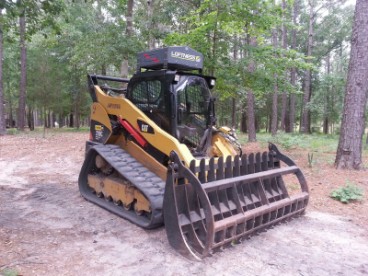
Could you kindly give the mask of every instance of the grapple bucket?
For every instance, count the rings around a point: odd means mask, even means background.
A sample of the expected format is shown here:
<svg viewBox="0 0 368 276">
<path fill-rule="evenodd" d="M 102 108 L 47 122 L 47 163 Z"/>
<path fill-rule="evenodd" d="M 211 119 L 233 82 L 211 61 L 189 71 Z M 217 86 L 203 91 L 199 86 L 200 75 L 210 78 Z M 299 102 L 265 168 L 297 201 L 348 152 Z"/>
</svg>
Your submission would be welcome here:
<svg viewBox="0 0 368 276">
<path fill-rule="evenodd" d="M 205 160 L 201 160 L 198 166 L 194 160 L 189 168 L 185 167 L 175 152 L 171 153 L 171 162 L 168 171 L 164 200 L 164 222 L 169 242 L 178 252 L 187 257 L 201 259 L 228 244 L 241 241 L 241 239 L 291 217 L 297 216 L 303 213 L 308 203 L 309 195 L 306 181 L 301 171 L 291 159 L 279 152 L 275 145 L 270 144 L 268 152 L 233 157 Z M 299 193 L 293 195 L 289 194 L 283 178 L 287 175 L 294 175 L 300 189 Z"/>
</svg>

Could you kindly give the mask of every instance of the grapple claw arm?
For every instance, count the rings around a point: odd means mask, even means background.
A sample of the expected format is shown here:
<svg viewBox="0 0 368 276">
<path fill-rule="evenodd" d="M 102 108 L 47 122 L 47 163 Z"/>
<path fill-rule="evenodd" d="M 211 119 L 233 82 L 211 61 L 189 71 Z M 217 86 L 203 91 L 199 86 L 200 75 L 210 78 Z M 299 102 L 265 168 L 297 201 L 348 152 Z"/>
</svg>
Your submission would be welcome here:
<svg viewBox="0 0 368 276">
<path fill-rule="evenodd" d="M 224 161 L 223 157 L 199 160 L 193 160 L 188 168 L 184 166 L 176 152 L 171 153 L 171 163 L 168 169 L 163 208 L 164 212 L 164 222 L 169 242 L 178 252 L 187 257 L 201 259 L 226 245 L 276 224 L 281 221 L 302 214 L 307 206 L 309 197 L 307 184 L 301 171 L 290 158 L 282 154 L 275 145 L 270 144 L 270 151 L 268 152 L 233 157 L 229 156 Z M 288 174 L 294 174 L 300 183 L 301 190 L 299 194 L 289 195 L 282 177 Z M 281 161 L 286 165 L 281 167 Z"/>
<path fill-rule="evenodd" d="M 210 254 L 211 242 L 209 239 L 203 240 L 197 236 L 195 227 L 200 227 L 209 234 L 205 235 L 209 237 L 213 236 L 214 222 L 212 218 L 213 216 L 211 206 L 206 193 L 201 187 L 199 180 L 189 169 L 184 166 L 176 152 L 172 151 L 170 155 L 171 163 L 168 168 L 167 178 L 163 205 L 164 221 L 167 222 L 165 226 L 169 242 L 174 249 L 186 257 L 200 260 L 201 256 Z M 188 198 L 192 199 L 193 194 L 199 198 L 190 204 Z M 197 215 L 198 218 L 201 225 L 195 225 L 194 219 Z M 193 245 L 189 246 L 184 236 L 187 236 Z M 189 220 L 186 228 L 182 226 L 184 220 Z M 184 182 L 186 180 L 192 184 L 190 185 Z M 178 216 L 179 212 L 182 215 Z"/>
</svg>

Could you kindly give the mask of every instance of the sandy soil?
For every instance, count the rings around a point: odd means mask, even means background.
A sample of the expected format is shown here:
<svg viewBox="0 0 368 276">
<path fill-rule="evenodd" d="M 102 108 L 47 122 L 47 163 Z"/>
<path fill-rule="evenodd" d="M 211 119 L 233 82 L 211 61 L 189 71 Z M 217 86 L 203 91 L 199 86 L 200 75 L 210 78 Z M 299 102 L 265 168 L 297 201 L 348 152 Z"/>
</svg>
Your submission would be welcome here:
<svg viewBox="0 0 368 276">
<path fill-rule="evenodd" d="M 143 230 L 120 218 L 84 200 L 79 194 L 77 180 L 84 154 L 84 141 L 88 137 L 88 133 L 49 133 L 45 140 L 38 133 L 32 134 L 0 137 L 0 271 L 16 272 L 20 275 L 132 275 L 138 273 L 142 275 L 317 275 L 368 275 L 368 201 L 366 196 L 362 202 L 344 205 L 327 197 L 332 189 L 344 184 L 347 179 L 366 188 L 368 184 L 367 172 L 336 172 L 328 160 L 328 153 L 317 158 L 317 165 L 309 169 L 305 158 L 306 154 L 295 150 L 289 153 L 302 168 L 308 180 L 311 191 L 311 202 L 305 216 L 280 225 L 214 255 L 200 262 L 189 261 L 175 252 L 168 243 L 164 228 L 149 231 Z M 258 148 L 258 143 L 246 147 Z"/>
</svg>

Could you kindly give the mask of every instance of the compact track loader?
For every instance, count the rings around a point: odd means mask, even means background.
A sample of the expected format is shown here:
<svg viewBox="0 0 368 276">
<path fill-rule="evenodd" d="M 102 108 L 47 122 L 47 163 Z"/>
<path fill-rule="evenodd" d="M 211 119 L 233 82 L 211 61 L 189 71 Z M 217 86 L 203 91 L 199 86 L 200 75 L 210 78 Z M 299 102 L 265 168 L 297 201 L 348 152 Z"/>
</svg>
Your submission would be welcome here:
<svg viewBox="0 0 368 276">
<path fill-rule="evenodd" d="M 279 152 L 275 145 L 270 144 L 269 151 L 262 153 L 243 154 L 233 131 L 227 127 L 217 127 L 213 97 L 210 90 L 215 84 L 215 78 L 202 75 L 203 55 L 187 47 L 168 47 L 139 53 L 137 71 L 130 80 L 98 75 L 88 75 L 89 90 L 92 98 L 90 140 L 86 142 L 85 160 L 79 176 L 79 189 L 84 198 L 146 229 L 150 229 L 165 225 L 169 243 L 184 256 L 201 259 L 226 245 L 231 244 L 284 220 L 302 214 L 307 206 L 309 195 L 306 181 L 301 171 L 291 159 Z"/>
</svg>

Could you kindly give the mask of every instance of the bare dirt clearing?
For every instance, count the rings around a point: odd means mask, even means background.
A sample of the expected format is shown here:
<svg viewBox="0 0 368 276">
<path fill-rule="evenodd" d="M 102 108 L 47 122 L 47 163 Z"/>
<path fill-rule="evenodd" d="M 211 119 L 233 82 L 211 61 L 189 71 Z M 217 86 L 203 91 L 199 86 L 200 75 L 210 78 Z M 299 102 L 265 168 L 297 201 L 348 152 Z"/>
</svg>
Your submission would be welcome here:
<svg viewBox="0 0 368 276">
<path fill-rule="evenodd" d="M 327 197 L 333 188 L 345 184 L 346 179 L 367 187 L 368 183 L 367 172 L 338 172 L 321 157 L 321 162 L 312 168 L 308 168 L 302 152 L 290 152 L 291 156 L 302 168 L 307 178 L 311 191 L 311 202 L 305 216 L 281 225 L 216 254 L 200 262 L 192 262 L 182 257 L 173 250 L 168 243 L 164 228 L 151 231 L 143 230 L 120 218 L 84 200 L 79 194 L 77 182 L 79 172 L 84 156 L 84 143 L 88 133 L 49 133 L 46 139 L 41 138 L 41 133 L 34 134 L 0 137 L 0 271 L 11 269 L 21 275 L 129 275 L 137 274 L 144 275 L 235 275 L 368 275 L 368 216 L 367 195 L 362 203 L 344 205 Z"/>
</svg>

